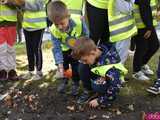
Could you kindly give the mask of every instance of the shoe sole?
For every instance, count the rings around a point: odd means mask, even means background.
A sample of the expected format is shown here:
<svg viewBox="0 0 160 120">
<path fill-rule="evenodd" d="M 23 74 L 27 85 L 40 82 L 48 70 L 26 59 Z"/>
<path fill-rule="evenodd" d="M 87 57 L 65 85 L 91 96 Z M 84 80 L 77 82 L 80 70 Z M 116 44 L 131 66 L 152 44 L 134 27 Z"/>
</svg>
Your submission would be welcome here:
<svg viewBox="0 0 160 120">
<path fill-rule="evenodd" d="M 150 81 L 150 78 L 145 80 L 142 80 L 138 79 L 134 76 L 131 77 L 136 80 L 140 81 L 144 82 L 142 81 L 146 82 Z"/>
<path fill-rule="evenodd" d="M 147 89 L 147 92 L 157 95 L 160 94 L 160 92 L 156 92 L 149 89 Z"/>
</svg>

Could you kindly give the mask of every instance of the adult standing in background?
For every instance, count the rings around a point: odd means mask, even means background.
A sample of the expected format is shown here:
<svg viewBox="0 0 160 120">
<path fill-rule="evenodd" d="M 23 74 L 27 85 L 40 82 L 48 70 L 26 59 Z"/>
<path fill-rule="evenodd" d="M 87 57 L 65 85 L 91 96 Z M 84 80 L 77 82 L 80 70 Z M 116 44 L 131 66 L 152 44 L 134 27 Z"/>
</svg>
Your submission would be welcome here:
<svg viewBox="0 0 160 120">
<path fill-rule="evenodd" d="M 154 74 L 153 72 L 147 64 L 148 62 L 154 54 L 155 54 L 159 47 L 159 43 L 155 29 L 156 25 L 157 27 L 157 22 L 155 18 L 156 17 L 157 7 L 157 0 L 136 0 L 134 6 L 134 15 L 136 23 L 138 29 L 138 33 L 134 38 L 136 46 L 133 63 L 133 78 L 137 79 L 138 80 L 143 80 L 141 81 L 149 80 L 149 75 L 153 75 Z"/>
</svg>

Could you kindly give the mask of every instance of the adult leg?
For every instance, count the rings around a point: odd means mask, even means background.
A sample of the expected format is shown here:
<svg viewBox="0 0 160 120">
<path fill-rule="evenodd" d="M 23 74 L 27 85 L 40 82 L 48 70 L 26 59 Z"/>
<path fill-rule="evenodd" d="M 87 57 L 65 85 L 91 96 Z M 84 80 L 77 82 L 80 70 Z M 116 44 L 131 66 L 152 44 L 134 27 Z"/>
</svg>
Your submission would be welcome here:
<svg viewBox="0 0 160 120">
<path fill-rule="evenodd" d="M 151 36 L 148 40 L 148 48 L 143 58 L 143 65 L 147 64 L 148 62 L 151 58 L 156 52 L 159 48 L 159 42 L 156 31 L 155 32 L 155 28 L 152 32 Z"/>
<path fill-rule="evenodd" d="M 148 46 L 148 41 L 144 39 L 143 35 L 145 34 L 143 34 L 145 30 L 143 29 L 138 31 L 138 35 L 134 36 L 135 44 L 136 44 L 136 48 L 133 61 L 133 72 L 137 72 L 141 70 L 141 68 L 143 65 L 143 58 L 147 50 Z"/>
<path fill-rule="evenodd" d="M 90 36 L 90 38 L 94 40 L 96 44 L 97 44 L 100 39 L 101 41 L 101 43 L 107 43 L 109 39 L 108 40 L 109 36 L 108 38 L 109 34 L 108 36 L 109 32 L 108 22 L 107 18 L 108 20 L 107 10 L 103 9 L 100 9 L 95 7 L 91 5 L 87 2 L 86 5 L 87 16 L 89 24 Z"/>
</svg>

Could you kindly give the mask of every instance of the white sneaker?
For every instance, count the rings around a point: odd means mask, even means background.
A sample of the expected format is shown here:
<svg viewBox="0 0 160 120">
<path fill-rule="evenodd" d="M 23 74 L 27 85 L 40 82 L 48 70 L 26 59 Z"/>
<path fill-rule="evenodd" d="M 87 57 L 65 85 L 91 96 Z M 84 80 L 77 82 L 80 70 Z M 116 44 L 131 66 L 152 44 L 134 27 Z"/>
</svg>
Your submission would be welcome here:
<svg viewBox="0 0 160 120">
<path fill-rule="evenodd" d="M 34 72 L 29 71 L 28 73 L 21 76 L 22 79 L 27 80 L 32 78 L 34 74 L 32 73 Z"/>
<path fill-rule="evenodd" d="M 36 80 L 34 81 L 39 80 L 40 80 L 44 77 L 43 76 L 42 72 L 38 72 L 40 73 L 35 74 L 32 79 L 32 80 Z"/>
<path fill-rule="evenodd" d="M 145 75 L 153 75 L 154 73 L 147 64 L 143 66 L 141 70 Z"/>
<path fill-rule="evenodd" d="M 132 75 L 133 78 L 137 80 L 146 81 L 148 81 L 150 78 L 145 75 L 142 71 L 140 71 Z"/>
</svg>

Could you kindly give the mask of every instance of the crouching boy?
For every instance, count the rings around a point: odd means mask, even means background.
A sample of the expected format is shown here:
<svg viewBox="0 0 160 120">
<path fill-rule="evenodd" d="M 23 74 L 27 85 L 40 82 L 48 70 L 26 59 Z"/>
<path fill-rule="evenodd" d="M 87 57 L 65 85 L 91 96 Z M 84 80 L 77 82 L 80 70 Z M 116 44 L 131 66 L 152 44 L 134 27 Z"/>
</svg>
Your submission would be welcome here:
<svg viewBox="0 0 160 120">
<path fill-rule="evenodd" d="M 91 67 L 91 85 L 94 92 L 98 93 L 98 96 L 90 101 L 89 100 L 89 105 L 92 107 L 96 107 L 100 105 L 104 105 L 106 106 L 111 105 L 114 100 L 115 100 L 121 86 L 121 81 L 124 77 L 124 75 L 128 72 L 120 62 L 120 59 L 118 54 L 114 46 L 112 45 L 102 45 L 96 46 L 94 42 L 90 39 L 86 37 L 82 37 L 77 41 L 73 51 L 73 56 L 77 59 L 78 59 L 85 64 L 89 64 Z"/>
</svg>

